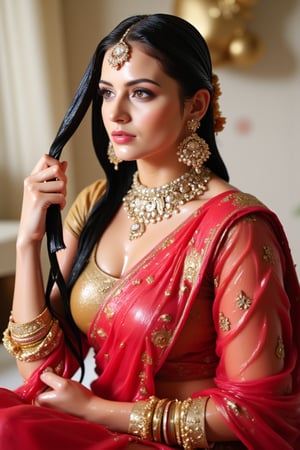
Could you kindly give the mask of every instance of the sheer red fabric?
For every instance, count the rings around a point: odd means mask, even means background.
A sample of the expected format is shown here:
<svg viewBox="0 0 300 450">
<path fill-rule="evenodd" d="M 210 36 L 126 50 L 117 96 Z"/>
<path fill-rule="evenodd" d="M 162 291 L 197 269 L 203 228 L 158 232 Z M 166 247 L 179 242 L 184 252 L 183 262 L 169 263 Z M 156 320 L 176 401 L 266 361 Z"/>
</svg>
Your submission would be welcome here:
<svg viewBox="0 0 300 450">
<path fill-rule="evenodd" d="M 276 216 L 251 196 L 234 191 L 217 196 L 206 204 L 158 245 L 124 277 L 111 290 L 96 315 L 90 328 L 86 347 L 94 347 L 97 376 L 91 387 L 95 395 L 118 401 L 133 401 L 155 395 L 155 380 L 165 369 L 164 377 L 168 377 L 168 366 L 176 345 L 185 334 L 185 327 L 196 303 L 203 300 L 198 292 L 210 292 L 212 326 L 208 329 L 216 343 L 212 355 L 216 364 L 214 377 L 215 387 L 193 393 L 193 396 L 209 395 L 214 400 L 220 414 L 245 447 L 252 450 L 276 448 L 283 450 L 300 448 L 300 375 L 297 351 L 300 347 L 300 334 L 297 326 L 300 310 L 300 290 L 285 234 Z M 71 378 L 78 366 L 67 347 L 63 343 L 16 393 L 0 390 L 0 447 L 14 449 L 22 443 L 32 449 L 49 449 L 58 444 L 78 449 L 103 449 L 126 448 L 133 439 L 129 436 L 110 432 L 103 427 L 51 410 L 29 405 L 35 396 L 43 387 L 38 375 L 49 365 L 58 373 Z M 145 443 L 153 448 L 167 449 L 163 444 Z M 184 367 L 187 360 L 179 361 L 174 362 Z M 30 432 L 25 431 L 28 423 Z"/>
</svg>

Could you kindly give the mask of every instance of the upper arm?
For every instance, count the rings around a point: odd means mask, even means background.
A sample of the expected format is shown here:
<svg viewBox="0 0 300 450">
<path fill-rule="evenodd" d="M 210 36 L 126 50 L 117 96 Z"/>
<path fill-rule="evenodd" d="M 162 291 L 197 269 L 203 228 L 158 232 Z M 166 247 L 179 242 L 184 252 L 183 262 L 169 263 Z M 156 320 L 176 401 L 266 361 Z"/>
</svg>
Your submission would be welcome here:
<svg viewBox="0 0 300 450">
<path fill-rule="evenodd" d="M 216 262 L 215 275 L 217 282 L 214 310 L 214 318 L 218 332 L 217 351 L 220 356 L 220 364 L 219 369 L 226 377 L 240 381 L 254 380 L 276 374 L 283 370 L 285 364 L 284 349 L 289 344 L 290 334 L 289 302 L 284 288 L 283 279 L 284 259 L 280 245 L 270 225 L 262 218 L 258 216 L 254 218 L 246 218 L 241 220 L 232 228 L 219 252 Z"/>
</svg>

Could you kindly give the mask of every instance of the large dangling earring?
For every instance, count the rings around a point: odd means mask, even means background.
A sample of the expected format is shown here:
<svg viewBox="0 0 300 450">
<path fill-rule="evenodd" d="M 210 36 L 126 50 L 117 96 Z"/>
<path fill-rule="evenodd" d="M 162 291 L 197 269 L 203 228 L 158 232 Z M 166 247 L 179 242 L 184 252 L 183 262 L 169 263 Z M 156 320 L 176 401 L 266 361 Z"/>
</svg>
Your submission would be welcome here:
<svg viewBox="0 0 300 450">
<path fill-rule="evenodd" d="M 114 148 L 111 142 L 110 141 L 107 149 L 107 153 L 109 161 L 112 164 L 114 164 L 114 168 L 117 172 L 118 168 L 118 164 L 122 162 L 122 160 L 117 157 L 115 153 Z"/>
<path fill-rule="evenodd" d="M 193 133 L 186 138 L 179 144 L 177 153 L 179 162 L 182 162 L 188 166 L 192 166 L 198 174 L 200 172 L 204 162 L 208 159 L 211 153 L 208 145 L 204 139 L 198 136 L 196 132 L 200 125 L 200 121 L 196 119 L 192 119 L 187 122 L 187 129 Z"/>
</svg>

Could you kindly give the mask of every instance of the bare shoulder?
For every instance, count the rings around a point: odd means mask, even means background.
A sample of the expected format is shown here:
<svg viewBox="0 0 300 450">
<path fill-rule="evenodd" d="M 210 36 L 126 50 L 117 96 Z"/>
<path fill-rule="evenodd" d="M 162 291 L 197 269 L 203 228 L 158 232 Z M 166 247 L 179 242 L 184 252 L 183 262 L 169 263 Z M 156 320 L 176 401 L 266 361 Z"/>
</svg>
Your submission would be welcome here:
<svg viewBox="0 0 300 450">
<path fill-rule="evenodd" d="M 207 190 L 203 196 L 203 201 L 207 201 L 213 198 L 218 195 L 231 190 L 233 189 L 237 189 L 237 188 L 214 174 L 212 174 L 211 178 L 208 185 L 208 189 Z"/>
</svg>

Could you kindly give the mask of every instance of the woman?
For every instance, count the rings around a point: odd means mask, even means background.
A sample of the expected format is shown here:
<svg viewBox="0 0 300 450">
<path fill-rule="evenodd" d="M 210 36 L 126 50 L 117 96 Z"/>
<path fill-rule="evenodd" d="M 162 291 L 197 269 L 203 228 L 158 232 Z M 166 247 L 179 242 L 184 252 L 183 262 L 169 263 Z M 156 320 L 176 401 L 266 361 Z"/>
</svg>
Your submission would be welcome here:
<svg viewBox="0 0 300 450">
<path fill-rule="evenodd" d="M 181 18 L 163 14 L 130 17 L 119 24 L 99 45 L 48 156 L 43 156 L 25 182 L 23 205 L 17 245 L 16 280 L 12 314 L 4 339 L 5 346 L 16 358 L 25 382 L 15 393 L 1 389 L 0 447 L 14 449 L 25 443 L 31 449 L 49 449 L 58 444 L 75 449 L 172 448 L 207 448 L 290 449 L 299 447 L 299 366 L 297 355 L 300 339 L 296 324 L 300 301 L 299 287 L 286 238 L 277 217 L 256 199 L 229 185 L 227 171 L 216 147 L 215 133 L 224 127 L 218 104 L 219 85 L 213 72 L 207 47 L 199 32 Z M 64 226 L 64 250 L 57 252 L 58 268 L 54 251 L 61 248 L 59 218 L 54 205 L 65 207 L 66 181 L 66 162 L 58 162 L 59 152 L 75 130 L 91 101 L 93 105 L 93 137 L 96 153 L 106 175 L 106 181 L 98 180 L 81 193 L 68 213 Z M 96 374 L 90 390 L 71 378 L 90 347 L 94 347 Z M 52 271 L 45 298 L 40 265 L 40 246 L 47 227 Z"/>
</svg>

